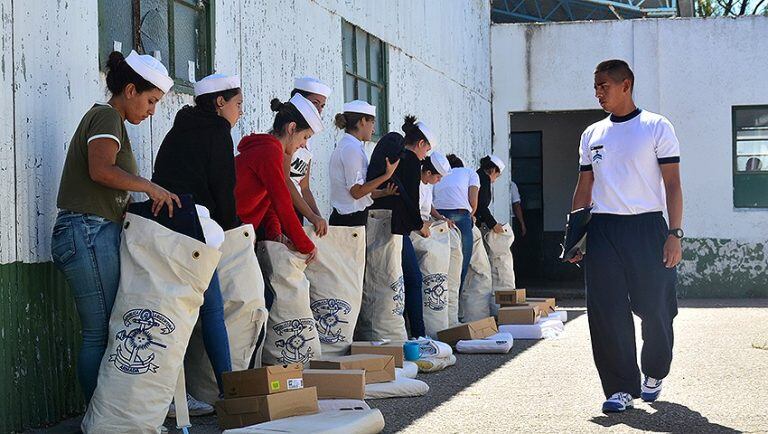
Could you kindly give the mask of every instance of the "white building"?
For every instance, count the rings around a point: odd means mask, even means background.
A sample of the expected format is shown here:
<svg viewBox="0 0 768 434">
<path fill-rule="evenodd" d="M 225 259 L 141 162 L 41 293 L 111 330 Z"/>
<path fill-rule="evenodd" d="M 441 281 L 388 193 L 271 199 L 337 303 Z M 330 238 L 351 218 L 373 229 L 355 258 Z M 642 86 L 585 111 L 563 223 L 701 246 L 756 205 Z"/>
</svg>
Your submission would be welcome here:
<svg viewBox="0 0 768 434">
<path fill-rule="evenodd" d="M 242 135 L 270 129 L 273 116 L 268 103 L 275 96 L 287 101 L 294 76 L 314 75 L 335 88 L 322 115 L 328 127 L 344 102 L 361 97 L 379 106 L 380 130 L 399 130 L 404 114 L 414 114 L 437 132 L 442 152 L 457 152 L 473 164 L 491 150 L 490 5 L 487 0 L 400 0 L 396 1 L 294 0 L 161 0 L 134 2 L 126 0 L 0 0 L 0 186 L 0 306 L 0 341 L 0 366 L 23 367 L 12 375 L 0 375 L 0 431 L 16 430 L 80 410 L 81 405 L 72 370 L 78 327 L 70 293 L 50 262 L 50 235 L 55 216 L 58 184 L 67 146 L 80 119 L 94 102 L 106 100 L 103 67 L 107 53 L 117 47 L 127 54 L 133 46 L 137 29 L 145 51 L 158 54 L 181 84 L 213 70 L 242 76 L 245 115 L 233 132 L 236 144 Z M 187 87 L 179 84 L 162 101 L 154 118 L 128 130 L 142 175 L 150 176 L 154 157 L 179 108 L 193 100 Z M 314 143 L 313 189 L 324 211 L 328 211 L 328 161 L 339 132 L 329 127 Z M 140 20 L 132 20 L 132 3 L 141 3 Z"/>
<path fill-rule="evenodd" d="M 768 296 L 768 72 L 768 17 L 745 17 L 737 19 L 687 19 L 493 25 L 491 33 L 494 152 L 502 158 L 510 158 L 516 179 L 524 181 L 520 187 L 529 216 L 529 252 L 543 251 L 542 258 L 521 258 L 530 269 L 517 270 L 535 275 L 572 277 L 575 268 L 554 262 L 578 173 L 578 141 L 583 128 L 605 116 L 593 95 L 593 70 L 600 61 L 613 58 L 625 59 L 634 70 L 636 81 L 634 93 L 638 106 L 667 116 L 674 125 L 681 144 L 681 171 L 684 193 L 684 259 L 680 267 L 679 294 L 691 296 Z M 496 183 L 495 202 L 496 212 L 505 217 L 509 214 L 509 171 Z M 762 171 L 748 171 L 745 163 L 751 158 L 762 159 Z"/>
</svg>

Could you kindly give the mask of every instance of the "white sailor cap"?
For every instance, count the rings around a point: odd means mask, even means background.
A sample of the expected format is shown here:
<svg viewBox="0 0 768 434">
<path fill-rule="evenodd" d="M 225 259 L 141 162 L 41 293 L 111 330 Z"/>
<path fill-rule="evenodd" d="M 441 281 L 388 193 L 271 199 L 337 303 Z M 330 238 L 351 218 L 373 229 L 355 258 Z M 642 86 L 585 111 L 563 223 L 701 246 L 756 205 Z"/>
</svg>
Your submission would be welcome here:
<svg viewBox="0 0 768 434">
<path fill-rule="evenodd" d="M 296 107 L 315 134 L 321 132 L 324 128 L 320 115 L 316 107 L 308 100 L 297 92 L 289 101 L 291 103 Z"/>
<path fill-rule="evenodd" d="M 500 174 L 504 170 L 506 166 L 502 159 L 494 155 L 489 155 L 490 160 L 499 168 L 499 170 Z"/>
<path fill-rule="evenodd" d="M 331 94 L 332 90 L 331 86 L 326 85 L 316 78 L 307 76 L 294 79 L 294 88 L 307 92 L 321 95 L 327 98 Z"/>
<path fill-rule="evenodd" d="M 136 51 L 132 50 L 125 60 L 132 69 L 143 78 L 153 84 L 164 93 L 168 92 L 174 84 L 173 80 L 168 74 L 166 67 L 157 59 L 150 55 L 139 55 Z"/>
<path fill-rule="evenodd" d="M 359 113 L 368 115 L 376 117 L 376 106 L 370 104 L 365 101 L 359 100 L 354 100 L 344 104 L 343 109 L 344 112 L 355 113 Z"/>
<path fill-rule="evenodd" d="M 436 151 L 433 151 L 430 156 L 430 160 L 432 164 L 436 169 L 440 175 L 444 176 L 448 175 L 451 171 L 451 167 L 447 159 L 443 154 Z"/>
<path fill-rule="evenodd" d="M 206 94 L 219 92 L 227 90 L 240 88 L 241 84 L 239 76 L 229 76 L 222 74 L 212 74 L 201 79 L 194 84 L 194 91 L 195 97 Z"/>
<path fill-rule="evenodd" d="M 437 146 L 437 142 L 436 137 L 423 121 L 419 121 L 414 125 L 422 132 L 433 149 Z"/>
</svg>

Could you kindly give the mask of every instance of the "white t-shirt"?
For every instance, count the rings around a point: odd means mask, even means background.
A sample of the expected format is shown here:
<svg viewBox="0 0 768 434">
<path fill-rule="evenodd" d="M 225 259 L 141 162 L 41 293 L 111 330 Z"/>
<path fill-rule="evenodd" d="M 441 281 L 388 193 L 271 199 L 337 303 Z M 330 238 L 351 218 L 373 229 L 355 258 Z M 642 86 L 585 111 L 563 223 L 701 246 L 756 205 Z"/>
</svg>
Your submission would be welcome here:
<svg viewBox="0 0 768 434">
<path fill-rule="evenodd" d="M 595 180 L 592 190 L 593 213 L 604 214 L 634 215 L 643 213 L 663 211 L 666 209 L 666 199 L 660 165 L 679 162 L 679 143 L 671 123 L 663 116 L 644 110 L 633 118 L 620 122 L 615 122 L 609 117 L 590 126 L 582 133 L 580 148 L 580 165 L 582 171 L 593 171 Z"/>
<path fill-rule="evenodd" d="M 374 203 L 369 194 L 355 201 L 349 190 L 355 185 L 364 185 L 368 166 L 368 159 L 365 153 L 364 144 L 352 135 L 345 133 L 338 143 L 330 158 L 330 175 L 331 205 L 341 214 L 349 214 L 362 211 Z"/>
<path fill-rule="evenodd" d="M 511 183 L 510 190 L 510 198 L 511 204 L 513 204 L 521 202 L 521 198 L 518 187 L 517 186 L 515 182 L 511 181 L 509 182 Z M 510 213 L 510 221 L 515 218 L 515 217 L 514 212 Z"/>
<path fill-rule="evenodd" d="M 299 191 L 301 191 L 300 182 L 306 177 L 313 154 L 309 149 L 302 147 L 294 152 L 290 166 L 290 177 Z"/>
<path fill-rule="evenodd" d="M 464 209 L 471 212 L 471 207 L 468 192 L 470 186 L 480 187 L 480 182 L 479 177 L 473 169 L 464 167 L 458 167 L 452 169 L 450 173 L 442 178 L 441 181 L 434 185 L 433 194 L 433 206 L 437 209 Z"/>
<path fill-rule="evenodd" d="M 422 220 L 425 221 L 430 220 L 431 216 L 431 211 L 433 200 L 433 189 L 434 185 L 421 182 L 420 181 L 419 200 L 420 209 Z"/>
</svg>

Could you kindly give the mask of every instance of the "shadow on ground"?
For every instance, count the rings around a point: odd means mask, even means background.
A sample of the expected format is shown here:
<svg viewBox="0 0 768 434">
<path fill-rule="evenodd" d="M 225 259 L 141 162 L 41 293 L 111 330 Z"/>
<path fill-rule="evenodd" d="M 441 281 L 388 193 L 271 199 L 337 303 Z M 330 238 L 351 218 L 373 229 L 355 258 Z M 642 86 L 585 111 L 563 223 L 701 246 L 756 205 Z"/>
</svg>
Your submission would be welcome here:
<svg viewBox="0 0 768 434">
<path fill-rule="evenodd" d="M 428 374 L 419 374 L 418 379 L 427 383 L 431 389 L 425 397 L 405 398 L 394 398 L 379 400 L 367 400 L 368 404 L 373 408 L 378 408 L 382 413 L 386 422 L 385 433 L 393 433 L 406 428 L 418 419 L 430 412 L 462 391 L 488 375 L 541 341 L 537 340 L 515 340 L 512 350 L 507 354 L 456 354 L 457 362 L 455 366 L 442 371 Z M 569 310 L 568 323 L 584 314 L 585 310 Z"/>
<path fill-rule="evenodd" d="M 621 413 L 595 417 L 590 421 L 600 426 L 608 428 L 622 425 L 639 430 L 649 432 L 662 432 L 674 434 L 703 433 L 738 433 L 742 432 L 732 428 L 709 422 L 709 420 L 700 413 L 680 404 L 665 402 L 656 402 L 649 405 L 655 412 L 650 412 L 644 409 L 632 409 Z"/>
</svg>

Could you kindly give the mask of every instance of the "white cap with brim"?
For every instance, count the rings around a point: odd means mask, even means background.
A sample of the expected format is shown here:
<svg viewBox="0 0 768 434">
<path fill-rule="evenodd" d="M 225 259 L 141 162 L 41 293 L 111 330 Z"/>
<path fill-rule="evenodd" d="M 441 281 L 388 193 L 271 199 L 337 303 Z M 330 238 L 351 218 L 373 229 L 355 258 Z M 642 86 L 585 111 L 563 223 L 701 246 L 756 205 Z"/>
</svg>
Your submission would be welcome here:
<svg viewBox="0 0 768 434">
<path fill-rule="evenodd" d="M 414 125 L 422 132 L 433 149 L 437 147 L 437 143 L 435 135 L 432 132 L 426 125 L 424 122 L 419 121 Z"/>
<path fill-rule="evenodd" d="M 451 167 L 446 157 L 442 154 L 435 151 L 430 154 L 430 160 L 432 164 L 436 169 L 440 175 L 444 176 L 448 175 L 451 171 Z"/>
<path fill-rule="evenodd" d="M 320 133 L 324 128 L 320 115 L 316 107 L 308 100 L 300 94 L 296 93 L 289 101 L 297 108 L 314 133 Z"/>
<path fill-rule="evenodd" d="M 150 55 L 139 55 L 136 51 L 132 51 L 125 60 L 132 69 L 143 78 L 154 85 L 164 93 L 167 93 L 172 87 L 174 83 L 172 78 L 168 74 L 166 67 L 157 59 Z"/>
<path fill-rule="evenodd" d="M 232 89 L 236 89 L 241 87 L 241 84 L 239 76 L 229 76 L 222 74 L 213 74 L 203 78 L 194 84 L 194 91 L 195 97 L 206 94 L 214 93 Z"/>
<path fill-rule="evenodd" d="M 489 155 L 490 160 L 499 168 L 499 172 L 503 172 L 506 166 L 504 162 L 498 157 L 494 155 Z"/>
<path fill-rule="evenodd" d="M 370 104 L 365 101 L 359 100 L 354 100 L 344 104 L 343 109 L 344 113 L 359 113 L 369 115 L 375 117 L 376 115 L 376 106 Z"/>
<path fill-rule="evenodd" d="M 294 79 L 294 88 L 307 92 L 315 94 L 321 95 L 327 98 L 331 94 L 332 90 L 331 86 L 326 85 L 316 78 L 312 77 L 302 77 Z"/>
</svg>

